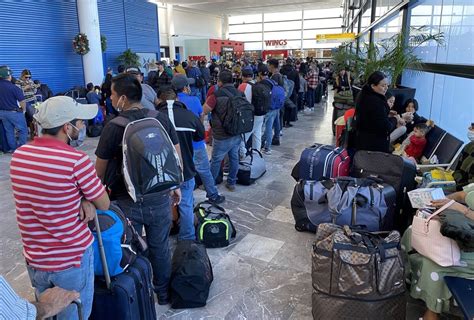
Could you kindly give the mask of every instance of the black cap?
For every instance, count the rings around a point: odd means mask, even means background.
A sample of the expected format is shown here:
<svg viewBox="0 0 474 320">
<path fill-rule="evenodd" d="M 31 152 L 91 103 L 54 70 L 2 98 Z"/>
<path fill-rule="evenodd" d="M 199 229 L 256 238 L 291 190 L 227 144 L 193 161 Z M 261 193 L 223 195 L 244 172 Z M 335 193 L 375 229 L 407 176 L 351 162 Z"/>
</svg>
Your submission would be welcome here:
<svg viewBox="0 0 474 320">
<path fill-rule="evenodd" d="M 242 76 L 245 77 L 253 77 L 253 70 L 250 68 L 243 68 L 242 71 Z"/>
<path fill-rule="evenodd" d="M 263 64 L 259 64 L 257 69 L 258 73 L 264 75 L 268 75 L 269 73 L 269 71 L 267 65 L 266 65 L 262 63 Z"/>
</svg>

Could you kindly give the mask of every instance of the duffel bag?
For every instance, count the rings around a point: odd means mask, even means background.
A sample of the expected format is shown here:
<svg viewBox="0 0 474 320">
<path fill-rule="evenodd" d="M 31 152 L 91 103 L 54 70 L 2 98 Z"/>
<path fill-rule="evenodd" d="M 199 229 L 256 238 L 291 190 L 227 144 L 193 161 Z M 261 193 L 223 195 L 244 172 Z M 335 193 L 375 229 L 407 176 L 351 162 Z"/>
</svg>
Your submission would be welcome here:
<svg viewBox="0 0 474 320">
<path fill-rule="evenodd" d="M 304 199 L 304 189 L 305 181 L 300 181 L 295 185 L 293 193 L 291 200 L 291 208 L 295 222 L 295 229 L 300 232 L 307 231 L 314 233 L 316 232 L 317 227 L 309 220 L 305 206 Z"/>
<path fill-rule="evenodd" d="M 305 181 L 304 188 L 304 202 L 308 217 L 312 224 L 317 225 L 324 223 L 333 223 L 339 225 L 365 225 L 369 231 L 378 231 L 392 226 L 395 202 L 395 193 L 392 187 L 388 185 L 380 183 L 371 179 L 360 179 L 349 177 L 340 177 L 335 179 L 319 181 Z M 386 198 L 390 199 L 387 206 Z"/>
<path fill-rule="evenodd" d="M 226 212 L 225 209 L 208 201 L 203 201 L 195 207 L 194 212 L 198 222 L 196 229 L 197 239 L 209 248 L 216 248 L 228 246 L 232 238 L 235 238 L 236 234 L 236 230 L 229 216 Z"/>
<path fill-rule="evenodd" d="M 342 227 L 332 224 L 320 224 L 317 231 L 312 253 L 313 316 L 316 319 L 405 319 L 406 305 L 405 294 L 404 267 L 400 250 L 400 234 L 396 231 L 371 233 L 361 228 Z"/>
<path fill-rule="evenodd" d="M 173 254 L 172 263 L 172 269 L 170 283 L 170 294 L 171 306 L 173 309 L 184 308 L 195 308 L 205 306 L 208 298 L 211 284 L 213 280 L 213 275 L 212 266 L 205 247 L 203 244 L 190 240 L 178 241 L 177 246 Z"/>
<path fill-rule="evenodd" d="M 266 173 L 266 166 L 265 161 L 260 151 L 253 149 L 248 152 L 245 158 L 239 162 L 239 169 L 237 175 L 237 184 L 248 185 L 252 184 Z"/>
</svg>

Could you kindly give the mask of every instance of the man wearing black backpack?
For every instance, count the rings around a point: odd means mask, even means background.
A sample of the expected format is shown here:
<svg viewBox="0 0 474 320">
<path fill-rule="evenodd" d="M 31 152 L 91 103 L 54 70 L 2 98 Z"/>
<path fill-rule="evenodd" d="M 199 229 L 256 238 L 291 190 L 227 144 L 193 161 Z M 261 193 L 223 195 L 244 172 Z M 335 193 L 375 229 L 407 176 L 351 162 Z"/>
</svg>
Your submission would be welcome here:
<svg viewBox="0 0 474 320">
<path fill-rule="evenodd" d="M 109 191 L 110 197 L 117 202 L 125 214 L 131 221 L 138 233 L 141 234 L 144 226 L 146 231 L 149 250 L 149 257 L 153 270 L 153 281 L 159 304 L 169 304 L 168 289 L 171 272 L 171 257 L 168 239 L 171 226 L 171 215 L 170 194 L 166 192 L 147 194 L 135 203 L 128 192 L 122 171 L 123 159 L 122 144 L 125 128 L 117 124 L 112 119 L 104 128 L 96 150 L 96 168 L 97 174 L 106 185 Z M 120 74 L 112 79 L 111 92 L 112 105 L 121 113 L 116 118 L 125 118 L 131 121 L 147 118 L 151 114 L 160 122 L 179 155 L 180 153 L 179 141 L 173 125 L 165 114 L 145 109 L 140 102 L 142 98 L 142 86 L 135 76 L 127 74 Z M 171 194 L 174 204 L 179 204 L 181 200 L 181 189 L 174 189 Z"/>
<path fill-rule="evenodd" d="M 253 127 L 253 106 L 245 99 L 244 95 L 233 86 L 232 80 L 232 71 L 224 70 L 219 74 L 218 89 L 209 95 L 203 107 L 205 115 L 211 112 L 211 122 L 213 138 L 213 146 L 211 162 L 211 172 L 215 180 L 219 173 L 222 161 L 227 153 L 229 156 L 229 174 L 227 178 L 226 188 L 230 191 L 234 191 L 236 182 L 239 163 L 239 150 L 241 139 L 241 135 L 251 131 Z"/>
</svg>

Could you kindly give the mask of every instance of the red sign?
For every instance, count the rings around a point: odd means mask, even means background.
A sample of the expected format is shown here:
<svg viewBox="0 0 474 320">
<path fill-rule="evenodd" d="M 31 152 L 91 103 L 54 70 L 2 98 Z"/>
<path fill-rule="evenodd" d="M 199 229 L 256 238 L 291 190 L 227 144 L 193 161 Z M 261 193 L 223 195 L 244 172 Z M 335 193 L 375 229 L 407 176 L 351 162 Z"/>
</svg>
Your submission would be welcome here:
<svg viewBox="0 0 474 320">
<path fill-rule="evenodd" d="M 265 40 L 266 47 L 267 46 L 283 46 L 287 45 L 287 40 L 285 39 L 281 39 L 283 40 Z"/>
</svg>

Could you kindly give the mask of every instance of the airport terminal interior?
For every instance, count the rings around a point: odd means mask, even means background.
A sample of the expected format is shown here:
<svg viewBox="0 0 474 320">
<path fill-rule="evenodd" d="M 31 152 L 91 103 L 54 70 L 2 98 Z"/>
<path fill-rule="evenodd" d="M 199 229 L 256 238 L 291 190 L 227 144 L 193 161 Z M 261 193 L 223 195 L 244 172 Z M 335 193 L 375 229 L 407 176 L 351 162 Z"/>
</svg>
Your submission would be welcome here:
<svg viewBox="0 0 474 320">
<path fill-rule="evenodd" d="M 474 0 L 217 0 L 74 0 L 0 1 L 0 287 L 0 319 L 147 319 L 397 320 L 474 319 Z"/>
</svg>

